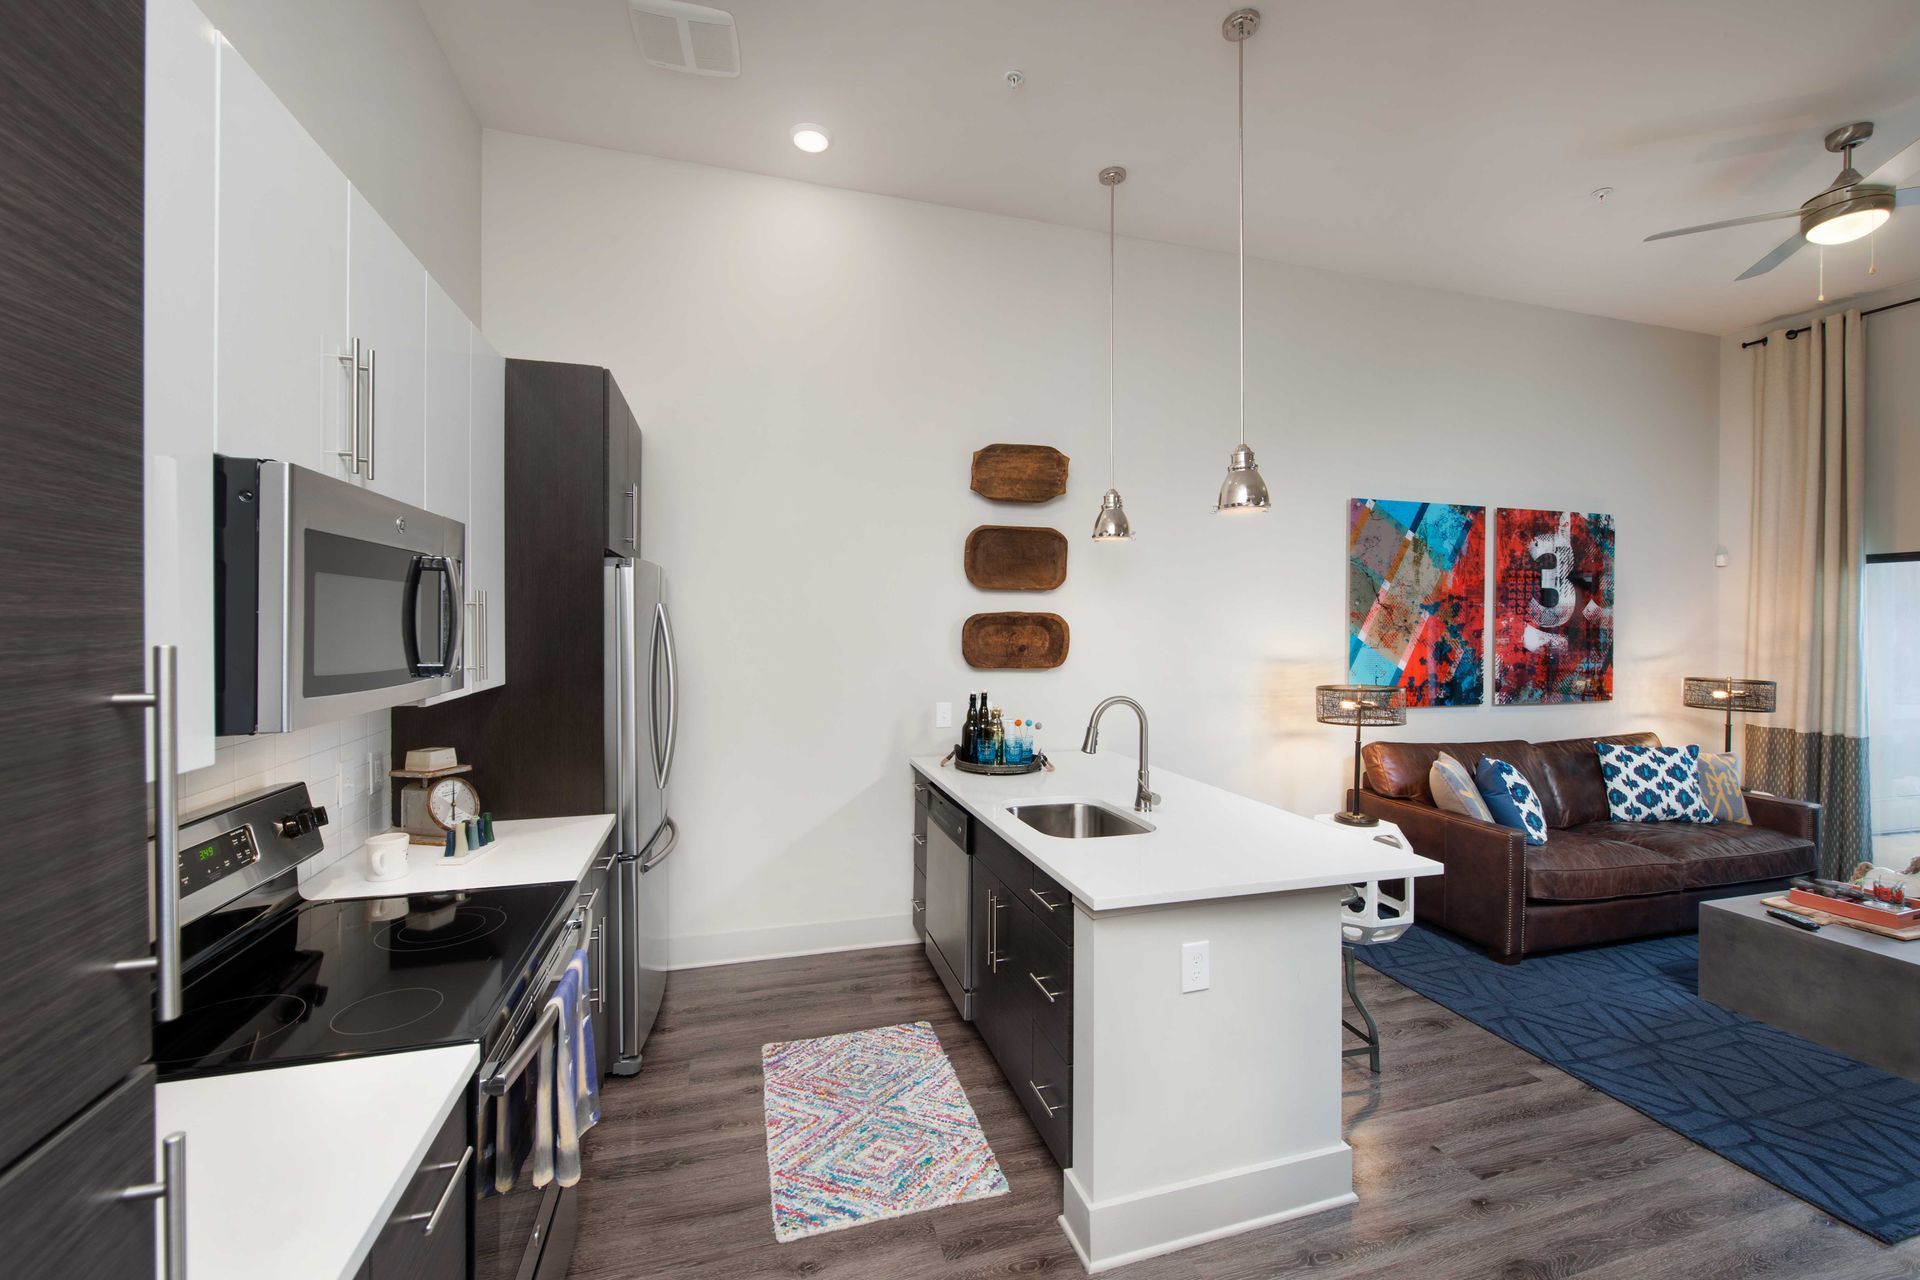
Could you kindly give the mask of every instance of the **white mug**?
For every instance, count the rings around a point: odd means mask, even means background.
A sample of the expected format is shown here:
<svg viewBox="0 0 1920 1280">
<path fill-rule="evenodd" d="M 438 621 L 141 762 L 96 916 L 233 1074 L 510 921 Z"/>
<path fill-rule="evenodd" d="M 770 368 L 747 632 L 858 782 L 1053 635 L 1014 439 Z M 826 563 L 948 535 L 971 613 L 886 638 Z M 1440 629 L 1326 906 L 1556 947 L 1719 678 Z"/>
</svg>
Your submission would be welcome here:
<svg viewBox="0 0 1920 1280">
<path fill-rule="evenodd" d="M 368 879 L 374 881 L 387 881 L 403 877 L 408 871 L 408 854 L 411 838 L 406 832 L 388 832 L 369 837 L 366 846 L 369 867 Z"/>
</svg>

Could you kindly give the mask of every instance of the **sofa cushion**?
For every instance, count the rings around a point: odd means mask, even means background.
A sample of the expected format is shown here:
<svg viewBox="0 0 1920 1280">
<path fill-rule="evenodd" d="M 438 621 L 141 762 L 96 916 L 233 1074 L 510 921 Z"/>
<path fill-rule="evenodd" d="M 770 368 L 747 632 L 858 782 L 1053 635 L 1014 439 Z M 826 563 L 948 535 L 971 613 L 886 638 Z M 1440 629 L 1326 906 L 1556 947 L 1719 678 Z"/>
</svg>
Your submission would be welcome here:
<svg viewBox="0 0 1920 1280">
<path fill-rule="evenodd" d="M 1698 774 L 1703 801 L 1716 823 L 1730 823 L 1747 824 L 1751 823 L 1742 789 L 1740 763 L 1737 754 L 1702 754 L 1699 760 Z"/>
<path fill-rule="evenodd" d="M 1511 761 L 1530 776 L 1535 776 L 1533 746 L 1519 739 L 1471 743 L 1415 743 L 1380 741 L 1369 742 L 1363 747 L 1364 789 L 1386 796 L 1435 803 L 1428 781 L 1431 767 L 1440 754 L 1450 754 L 1471 769 L 1483 755 Z"/>
<path fill-rule="evenodd" d="M 1592 826 L 1556 831 L 1546 845 L 1526 850 L 1527 888 L 1529 898 L 1556 901 L 1594 901 L 1620 898 L 1656 896 L 1680 891 L 1683 887 L 1681 868 L 1669 854 L 1596 833 Z M 1602 828 L 1617 824 L 1593 824 Z"/>
<path fill-rule="evenodd" d="M 1672 860 L 1684 889 L 1704 889 L 1811 874 L 1817 864 L 1813 842 L 1764 827 L 1737 824 L 1717 825 L 1678 822 L 1674 823 L 1595 823 L 1577 830 L 1627 843 Z M 1563 833 L 1555 833 L 1556 844 Z"/>
<path fill-rule="evenodd" d="M 1659 747 L 1659 738 L 1650 732 L 1557 740 L 1536 744 L 1533 749 L 1539 767 L 1528 771 L 1541 795 L 1550 827 L 1558 829 L 1609 820 L 1606 790 L 1596 749 L 1599 743 Z"/>
<path fill-rule="evenodd" d="M 1441 753 L 1429 771 L 1429 788 L 1436 806 L 1442 810 L 1481 822 L 1491 823 L 1495 820 L 1470 771 L 1450 754 Z"/>
<path fill-rule="evenodd" d="M 1535 791 L 1522 771 L 1513 763 L 1483 755 L 1475 767 L 1475 781 L 1494 821 L 1501 826 L 1522 831 L 1528 846 L 1538 846 L 1547 842 L 1548 830 L 1544 814 Z"/>
<path fill-rule="evenodd" d="M 1597 754 L 1607 789 L 1608 819 L 1617 822 L 1676 822 L 1713 823 L 1714 817 L 1701 798 L 1699 775 L 1699 747 L 1691 745 L 1673 748 L 1598 743 Z"/>
</svg>

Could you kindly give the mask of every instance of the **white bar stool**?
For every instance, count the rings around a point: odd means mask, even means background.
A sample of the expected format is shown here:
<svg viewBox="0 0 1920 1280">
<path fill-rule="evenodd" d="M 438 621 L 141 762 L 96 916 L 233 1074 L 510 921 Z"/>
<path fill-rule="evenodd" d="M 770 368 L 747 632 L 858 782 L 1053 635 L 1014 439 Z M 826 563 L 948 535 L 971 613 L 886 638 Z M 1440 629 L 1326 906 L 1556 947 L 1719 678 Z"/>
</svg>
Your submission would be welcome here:
<svg viewBox="0 0 1920 1280">
<path fill-rule="evenodd" d="M 1377 1023 L 1358 994 L 1356 983 L 1356 947 L 1390 942 L 1401 936 L 1413 923 L 1415 883 L 1412 878 L 1364 882 L 1353 885 L 1353 895 L 1343 903 L 1342 930 L 1344 980 L 1347 997 L 1364 1022 L 1364 1029 L 1342 1019 L 1343 1028 L 1364 1043 L 1342 1051 L 1342 1057 L 1367 1056 L 1371 1073 L 1379 1074 L 1381 1039 Z M 1335 822 L 1333 815 L 1316 815 L 1317 820 L 1357 842 L 1377 842 L 1404 849 L 1410 846 L 1395 824 L 1384 822 L 1368 827 L 1355 827 Z M 1395 887 L 1395 894 L 1383 890 L 1382 883 Z"/>
</svg>

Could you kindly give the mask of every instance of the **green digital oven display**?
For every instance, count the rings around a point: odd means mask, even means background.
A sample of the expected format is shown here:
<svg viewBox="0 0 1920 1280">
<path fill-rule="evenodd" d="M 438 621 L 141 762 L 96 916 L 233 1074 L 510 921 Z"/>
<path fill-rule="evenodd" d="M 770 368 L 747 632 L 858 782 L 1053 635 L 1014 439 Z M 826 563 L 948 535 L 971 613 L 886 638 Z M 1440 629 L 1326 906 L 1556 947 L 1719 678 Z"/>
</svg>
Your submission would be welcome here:
<svg viewBox="0 0 1920 1280">
<path fill-rule="evenodd" d="M 259 853 L 249 828 L 243 826 L 224 833 L 209 842 L 193 846 L 191 854 L 180 861 L 181 893 L 189 893 L 216 882 L 225 876 L 257 861 Z"/>
<path fill-rule="evenodd" d="M 197 856 L 200 861 L 206 861 L 215 858 L 219 851 L 216 845 L 207 845 L 198 850 Z"/>
</svg>

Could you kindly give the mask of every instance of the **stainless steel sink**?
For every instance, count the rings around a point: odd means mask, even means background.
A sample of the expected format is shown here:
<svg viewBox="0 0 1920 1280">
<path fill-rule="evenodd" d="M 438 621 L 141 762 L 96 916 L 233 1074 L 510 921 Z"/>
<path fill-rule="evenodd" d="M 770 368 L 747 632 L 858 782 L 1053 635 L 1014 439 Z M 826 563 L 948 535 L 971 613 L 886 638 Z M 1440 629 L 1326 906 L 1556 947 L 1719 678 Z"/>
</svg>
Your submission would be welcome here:
<svg viewBox="0 0 1920 1280">
<path fill-rule="evenodd" d="M 1080 839 L 1144 834 L 1152 831 L 1151 827 L 1130 817 L 1118 810 L 1096 803 L 1074 801 L 1070 802 L 1039 802 L 1009 807 L 1009 812 L 1028 825 L 1044 834 L 1054 837 Z"/>
</svg>

